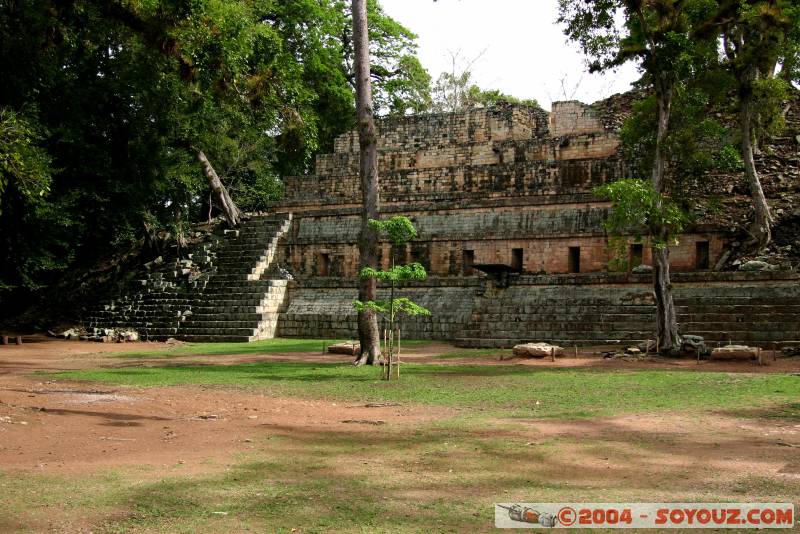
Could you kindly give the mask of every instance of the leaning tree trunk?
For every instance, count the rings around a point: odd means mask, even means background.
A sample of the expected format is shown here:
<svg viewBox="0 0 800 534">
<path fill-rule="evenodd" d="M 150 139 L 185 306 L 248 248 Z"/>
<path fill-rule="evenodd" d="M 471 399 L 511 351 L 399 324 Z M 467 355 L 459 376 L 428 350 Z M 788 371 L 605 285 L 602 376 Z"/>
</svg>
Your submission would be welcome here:
<svg viewBox="0 0 800 534">
<path fill-rule="evenodd" d="M 197 150 L 197 159 L 201 164 L 205 175 L 209 183 L 218 206 L 222 211 L 229 227 L 233 228 L 239 226 L 241 219 L 241 213 L 239 209 L 233 201 L 224 185 L 222 183 L 206 156 L 202 150 Z"/>
<path fill-rule="evenodd" d="M 376 230 L 369 225 L 369 219 L 379 219 L 378 165 L 377 160 L 377 137 L 373 114 L 370 69 L 369 44 L 366 0 L 352 0 L 353 36 L 355 55 L 355 70 L 357 101 L 357 115 L 360 150 L 360 179 L 362 198 L 362 206 L 361 229 L 359 239 L 360 270 L 365 267 L 378 268 L 378 235 Z M 361 351 L 355 362 L 358 365 L 368 364 L 375 365 L 380 363 L 380 339 L 376 315 L 374 311 L 366 309 L 358 313 L 358 326 Z M 376 299 L 377 282 L 374 278 L 361 278 L 359 288 L 359 301 L 364 302 Z"/>
<path fill-rule="evenodd" d="M 741 92 L 740 103 L 740 122 L 742 142 L 742 153 L 745 169 L 745 175 L 749 184 L 754 210 L 754 219 L 749 229 L 752 239 L 749 244 L 757 246 L 758 250 L 765 248 L 771 241 L 771 225 L 773 221 L 768 203 L 767 203 L 754 161 L 753 136 L 752 126 L 753 118 L 753 107 L 752 74 Z"/>
<path fill-rule="evenodd" d="M 680 340 L 676 313 L 673 299 L 670 275 L 669 252 L 666 233 L 663 228 L 653 228 L 655 234 L 651 237 L 659 237 L 663 244 L 663 248 L 653 248 L 653 286 L 656 304 L 656 331 L 659 348 L 665 353 L 680 350 Z M 656 81 L 656 96 L 658 107 L 658 127 L 652 173 L 652 186 L 657 193 L 662 193 L 665 187 L 664 178 L 666 163 L 663 152 L 663 144 L 668 131 L 671 109 L 673 87 L 667 80 Z"/>
</svg>

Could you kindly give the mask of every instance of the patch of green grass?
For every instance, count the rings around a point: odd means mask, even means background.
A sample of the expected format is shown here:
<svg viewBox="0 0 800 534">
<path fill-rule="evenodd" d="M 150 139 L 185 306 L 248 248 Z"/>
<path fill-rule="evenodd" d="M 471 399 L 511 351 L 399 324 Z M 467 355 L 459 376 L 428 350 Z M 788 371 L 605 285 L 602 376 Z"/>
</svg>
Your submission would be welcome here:
<svg viewBox="0 0 800 534">
<path fill-rule="evenodd" d="M 323 343 L 326 347 L 346 340 L 277 338 L 246 343 L 248 342 L 183 343 L 171 346 L 167 345 L 162 349 L 135 350 L 128 352 L 115 353 L 113 357 L 134 358 L 167 358 L 176 356 L 191 355 L 199 356 L 208 355 L 272 354 L 289 353 L 322 353 Z M 403 340 L 403 347 L 420 347 L 432 343 L 427 340 Z"/>
<path fill-rule="evenodd" d="M 708 474 L 720 468 L 700 465 L 678 476 L 667 466 L 660 470 L 639 456 L 631 458 L 631 465 L 644 461 L 644 471 L 579 469 L 584 442 L 546 438 L 534 438 L 508 426 L 449 420 L 403 428 L 382 427 L 368 432 L 340 432 L 330 429 L 306 429 L 298 435 L 271 429 L 253 442 L 253 449 L 237 455 L 225 470 L 201 474 L 175 469 L 156 479 L 135 471 L 75 477 L 46 477 L 32 473 L 0 474 L 0 519 L 5 509 L 17 519 L 13 531 L 85 531 L 88 524 L 93 532 L 292 532 L 293 528 L 305 533 L 338 532 L 352 533 L 493 532 L 493 503 L 539 499 L 546 502 L 663 500 L 783 502 L 797 495 L 798 483 L 753 475 L 737 477 L 731 465 L 731 476 L 713 480 Z M 587 455 L 594 459 L 600 453 L 619 462 L 623 457 L 617 435 L 596 438 L 604 447 Z M 687 448 L 675 447 L 669 450 L 676 460 L 687 454 Z M 80 529 L 74 523 L 83 519 Z"/>
<path fill-rule="evenodd" d="M 512 354 L 512 350 L 508 349 L 460 349 L 453 351 L 443 353 L 435 356 L 440 359 L 458 359 L 481 358 L 492 357 L 498 359 L 502 359 L 510 357 Z"/>
<path fill-rule="evenodd" d="M 402 402 L 477 409 L 483 412 L 508 417 L 548 417 L 575 418 L 628 413 L 681 410 L 702 411 L 715 409 L 764 407 L 795 402 L 800 395 L 800 380 L 791 375 L 769 374 L 739 374 L 649 370 L 624 371 L 614 370 L 532 368 L 527 366 L 459 366 L 404 364 L 402 381 L 383 382 L 378 368 L 346 365 L 284 362 L 262 362 L 251 364 L 227 365 L 191 365 L 83 370 L 54 373 L 56 378 L 141 386 L 208 385 L 257 387 L 267 389 L 271 394 L 367 402 Z"/>
</svg>

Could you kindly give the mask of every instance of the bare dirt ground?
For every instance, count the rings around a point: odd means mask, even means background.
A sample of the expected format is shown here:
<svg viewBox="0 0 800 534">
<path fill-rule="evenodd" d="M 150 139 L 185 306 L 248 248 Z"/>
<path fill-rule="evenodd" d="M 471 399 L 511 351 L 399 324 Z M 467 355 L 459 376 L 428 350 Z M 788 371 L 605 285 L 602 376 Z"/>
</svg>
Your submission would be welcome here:
<svg viewBox="0 0 800 534">
<path fill-rule="evenodd" d="M 45 473 L 72 472 L 112 466 L 139 465 L 165 466 L 178 463 L 202 467 L 200 460 L 211 458 L 225 459 L 234 451 L 246 451 L 255 437 L 277 431 L 285 435 L 293 428 L 315 431 L 347 431 L 372 426 L 369 422 L 416 423 L 444 415 L 444 410 L 403 406 L 369 406 L 288 398 L 267 397 L 230 388 L 190 386 L 163 388 L 110 387 L 39 379 L 31 375 L 36 372 L 105 367 L 127 367 L 160 363 L 158 359 L 133 362 L 105 357 L 110 353 L 166 347 L 159 343 L 108 344 L 38 339 L 20 346 L 0 347 L 0 465 L 3 469 L 30 470 Z M 192 361 L 205 360 L 229 364 L 270 359 L 256 356 L 227 356 L 201 357 L 184 357 Z M 306 360 L 302 355 L 294 354 L 293 361 Z"/>
<path fill-rule="evenodd" d="M 155 388 L 96 386 L 60 381 L 46 381 L 31 375 L 36 372 L 86 368 L 164 365 L 164 358 L 108 359 L 108 353 L 165 348 L 160 343 L 106 344 L 36 338 L 19 346 L 0 347 L 0 464 L 4 469 L 67 472 L 121 465 L 171 465 L 177 463 L 201 464 L 198 460 L 210 457 L 224 458 L 234 451 L 247 450 L 254 436 L 276 431 L 290 434 L 294 431 L 370 432 L 369 420 L 412 424 L 446 416 L 447 410 L 408 406 L 371 406 L 264 396 L 230 388 L 190 386 Z M 749 363 L 697 362 L 690 360 L 670 360 L 631 362 L 592 357 L 592 351 L 582 351 L 579 358 L 560 358 L 553 362 L 542 360 L 500 360 L 496 356 L 438 359 L 436 355 L 455 350 L 452 346 L 438 343 L 406 351 L 403 360 L 416 363 L 522 365 L 549 367 L 658 368 L 755 373 L 774 372 L 800 372 L 800 358 L 782 359 L 763 367 Z M 655 425 L 680 438 L 681 417 L 637 416 L 587 422 L 539 425 L 532 424 L 532 433 L 564 432 L 573 437 L 619 432 L 624 427 L 627 432 L 652 432 Z M 212 362 L 218 365 L 262 361 L 348 362 L 349 356 L 298 353 L 266 355 L 174 356 L 170 361 Z M 742 431 L 793 436 L 800 427 L 785 428 L 773 423 L 726 426 L 716 418 L 715 430 Z M 800 449 L 787 448 L 779 452 L 800 456 Z M 747 450 L 758 446 L 744 443 Z"/>
<path fill-rule="evenodd" d="M 410 405 L 371 405 L 274 397 L 235 388 L 190 386 L 137 388 L 49 380 L 35 372 L 85 368 L 165 365 L 164 358 L 108 358 L 109 353 L 165 347 L 158 343 L 104 344 L 37 339 L 19 346 L 0 347 L 0 471 L 78 477 L 113 469 L 153 468 L 152 472 L 135 476 L 151 477 L 179 471 L 180 477 L 219 472 L 235 464 L 242 454 L 258 453 L 270 437 L 290 438 L 303 443 L 323 443 L 331 436 L 351 436 L 361 443 L 381 446 L 389 434 L 398 440 L 423 424 L 452 417 L 454 410 Z M 800 486 L 800 420 L 769 417 L 755 411 L 748 413 L 681 414 L 661 413 L 617 416 L 575 421 L 541 420 L 495 420 L 491 429 L 470 431 L 469 440 L 506 438 L 514 447 L 497 454 L 544 480 L 557 480 L 612 499 L 642 494 L 653 500 L 710 499 L 723 494 L 735 499 L 741 485 L 743 495 L 793 495 Z M 451 481 L 453 469 L 425 470 L 429 452 L 398 460 L 399 467 L 386 474 L 408 487 L 398 493 L 409 499 L 475 498 L 503 482 L 509 466 L 489 464 L 479 448 L 449 451 L 445 442 L 433 458 L 466 472 L 485 473 L 485 482 Z M 442 359 L 436 356 L 458 350 L 443 343 L 406 350 L 404 361 L 455 365 L 476 364 L 643 369 L 655 368 L 754 373 L 800 373 L 800 358 L 782 359 L 762 367 L 747 363 L 695 362 L 687 359 L 634 362 L 601 359 L 589 351 L 553 362 L 537 360 L 503 360 L 493 355 Z M 348 362 L 351 357 L 304 353 L 267 355 L 174 356 L 168 363 L 205 361 L 222 364 L 262 361 Z M 336 464 L 341 476 L 363 476 L 364 462 L 345 457 Z M 86 516 L 86 523 L 68 528 L 87 532 L 95 520 Z M 51 522 L 42 515 L 42 531 Z M 524 500 L 526 495 L 507 495 Z"/>
</svg>

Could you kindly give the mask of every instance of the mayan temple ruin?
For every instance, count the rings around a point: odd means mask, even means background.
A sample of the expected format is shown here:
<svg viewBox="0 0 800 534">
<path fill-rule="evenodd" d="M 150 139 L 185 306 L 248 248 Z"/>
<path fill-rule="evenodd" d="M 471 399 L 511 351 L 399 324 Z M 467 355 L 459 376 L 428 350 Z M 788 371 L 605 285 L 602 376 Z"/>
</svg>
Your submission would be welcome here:
<svg viewBox="0 0 800 534">
<path fill-rule="evenodd" d="M 630 267 L 650 262 L 649 242 L 628 242 L 627 268 L 616 268 L 603 224 L 609 205 L 592 197 L 592 187 L 629 176 L 631 168 L 622 156 L 611 100 L 590 107 L 575 101 L 554 103 L 551 113 L 523 106 L 503 105 L 457 113 L 388 118 L 380 121 L 379 158 L 382 217 L 402 214 L 412 218 L 420 237 L 400 251 L 385 242 L 380 251 L 384 268 L 392 258 L 423 263 L 430 275 L 429 279 L 403 291 L 433 313 L 402 325 L 406 338 L 450 340 L 467 347 L 508 347 L 520 342 L 545 341 L 574 345 L 651 339 L 654 331 L 651 276 Z M 254 215 L 239 229 L 220 232 L 195 245 L 188 259 L 151 265 L 125 287 L 85 313 L 87 327 L 132 326 L 148 339 L 251 340 L 275 337 L 349 338 L 356 335 L 356 316 L 351 302 L 356 298 L 360 204 L 357 134 L 350 132 L 337 138 L 334 153 L 317 156 L 315 174 L 285 178 L 285 198 L 267 215 Z M 722 268 L 732 247 L 726 228 L 700 218 L 670 251 L 681 333 L 704 336 L 706 340 L 763 343 L 794 341 L 800 329 L 800 287 L 797 273 L 786 271 L 745 272 Z"/>
</svg>

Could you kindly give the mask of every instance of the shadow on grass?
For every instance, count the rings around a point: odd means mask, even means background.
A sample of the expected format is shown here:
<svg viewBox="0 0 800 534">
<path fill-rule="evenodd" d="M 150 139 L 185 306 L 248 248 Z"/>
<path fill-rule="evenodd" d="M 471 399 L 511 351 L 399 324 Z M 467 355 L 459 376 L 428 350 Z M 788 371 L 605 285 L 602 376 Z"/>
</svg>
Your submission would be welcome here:
<svg viewBox="0 0 800 534">
<path fill-rule="evenodd" d="M 800 422 L 800 402 L 792 402 L 761 408 L 744 408 L 736 410 L 728 410 L 721 412 L 726 415 L 743 418 L 751 419 L 756 421 L 773 420 L 781 420 L 793 422 Z"/>
<path fill-rule="evenodd" d="M 537 498 L 547 501 L 587 500 L 600 502 L 610 495 L 621 500 L 642 500 L 648 498 L 700 500 L 709 493 L 723 500 L 734 498 L 780 502 L 797 494 L 799 483 L 749 472 L 734 462 L 727 466 L 711 465 L 709 459 L 733 454 L 746 464 L 764 459 L 763 443 L 754 444 L 743 436 L 728 440 L 706 435 L 701 429 L 691 434 L 631 429 L 608 421 L 591 421 L 570 436 L 556 438 L 537 436 L 536 428 L 427 426 L 405 431 L 386 429 L 344 432 L 290 425 L 268 425 L 269 440 L 257 440 L 258 448 L 224 474 L 204 477 L 174 478 L 123 489 L 117 498 L 118 507 L 128 510 L 128 515 L 105 525 L 111 528 L 169 529 L 179 526 L 184 530 L 232 531 L 242 524 L 267 531 L 352 532 L 492 532 L 492 503 Z M 778 451 L 788 459 L 791 451 Z"/>
</svg>

